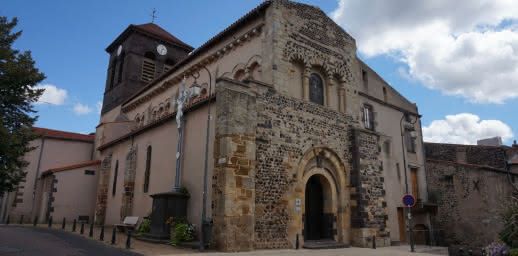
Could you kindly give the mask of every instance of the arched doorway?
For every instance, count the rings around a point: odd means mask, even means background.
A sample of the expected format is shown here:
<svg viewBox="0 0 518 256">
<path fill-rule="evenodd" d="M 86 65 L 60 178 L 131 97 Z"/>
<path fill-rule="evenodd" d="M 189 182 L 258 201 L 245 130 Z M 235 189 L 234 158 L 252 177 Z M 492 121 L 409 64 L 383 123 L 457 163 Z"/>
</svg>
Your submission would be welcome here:
<svg viewBox="0 0 518 256">
<path fill-rule="evenodd" d="M 324 240 L 333 239 L 333 225 L 334 215 L 332 211 L 330 185 L 324 176 L 320 175 L 312 175 L 306 183 L 305 196 L 305 205 L 304 238 L 306 241 L 311 240 Z"/>
</svg>

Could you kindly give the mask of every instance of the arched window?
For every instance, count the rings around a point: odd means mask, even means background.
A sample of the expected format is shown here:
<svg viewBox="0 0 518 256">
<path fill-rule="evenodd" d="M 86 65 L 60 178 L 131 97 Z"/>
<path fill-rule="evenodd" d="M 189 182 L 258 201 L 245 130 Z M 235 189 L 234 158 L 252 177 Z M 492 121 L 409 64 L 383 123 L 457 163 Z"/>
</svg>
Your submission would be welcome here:
<svg viewBox="0 0 518 256">
<path fill-rule="evenodd" d="M 144 193 L 147 193 L 149 188 L 150 173 L 151 159 L 152 151 L 152 147 L 150 146 L 148 146 L 147 151 L 146 166 L 145 170 L 144 185 Z"/>
<path fill-rule="evenodd" d="M 112 196 L 115 196 L 116 192 L 116 188 L 118 173 L 118 169 L 119 163 L 117 159 L 114 172 L 114 176 L 112 188 Z"/>
<path fill-rule="evenodd" d="M 150 81 L 154 79 L 156 70 L 155 56 L 151 51 L 150 53 L 149 51 L 145 53 L 142 66 L 142 71 L 141 80 L 146 81 Z"/>
<path fill-rule="evenodd" d="M 311 102 L 316 103 L 322 105 L 324 104 L 324 91 L 323 82 L 321 78 L 318 74 L 313 73 L 310 75 L 309 82 L 309 98 Z"/>
<path fill-rule="evenodd" d="M 109 87 L 111 90 L 114 86 L 115 77 L 116 73 L 115 70 L 116 72 L 116 66 L 117 62 L 116 59 L 114 59 L 111 64 L 110 67 L 111 68 L 110 73 L 110 83 Z"/>
<path fill-rule="evenodd" d="M 125 53 L 124 51 L 120 54 L 119 67 L 118 74 L 117 83 L 120 83 L 122 81 L 123 75 L 123 70 L 125 58 Z"/>
</svg>

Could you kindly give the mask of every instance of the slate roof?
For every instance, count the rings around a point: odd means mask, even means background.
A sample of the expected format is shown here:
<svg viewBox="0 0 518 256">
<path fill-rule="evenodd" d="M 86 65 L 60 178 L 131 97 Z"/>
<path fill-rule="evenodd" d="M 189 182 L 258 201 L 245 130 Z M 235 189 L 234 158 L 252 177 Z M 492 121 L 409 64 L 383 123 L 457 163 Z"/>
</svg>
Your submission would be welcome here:
<svg viewBox="0 0 518 256">
<path fill-rule="evenodd" d="M 146 23 L 148 24 L 135 25 L 136 28 L 139 29 L 143 30 L 149 33 L 153 34 L 166 40 L 175 42 L 176 43 L 184 46 L 188 48 L 192 48 L 191 46 L 185 43 L 174 36 L 159 26 L 153 23 Z"/>
</svg>

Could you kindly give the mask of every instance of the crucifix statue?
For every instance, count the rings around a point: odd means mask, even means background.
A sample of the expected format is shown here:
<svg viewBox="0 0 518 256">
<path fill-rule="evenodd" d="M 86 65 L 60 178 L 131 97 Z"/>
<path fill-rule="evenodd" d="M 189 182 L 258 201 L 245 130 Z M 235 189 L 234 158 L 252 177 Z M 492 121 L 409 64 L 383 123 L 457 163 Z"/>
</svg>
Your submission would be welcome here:
<svg viewBox="0 0 518 256">
<path fill-rule="evenodd" d="M 200 93 L 200 86 L 196 85 L 196 79 L 194 83 L 191 87 L 191 90 L 186 90 L 186 81 L 185 76 L 181 85 L 179 97 L 176 100 L 177 106 L 176 115 L 176 119 L 178 130 L 178 140 L 176 158 L 176 164 L 175 183 L 173 191 L 178 192 L 180 188 L 180 178 L 181 156 L 182 145 L 183 125 L 183 114 L 184 104 L 192 97 L 197 97 Z"/>
</svg>

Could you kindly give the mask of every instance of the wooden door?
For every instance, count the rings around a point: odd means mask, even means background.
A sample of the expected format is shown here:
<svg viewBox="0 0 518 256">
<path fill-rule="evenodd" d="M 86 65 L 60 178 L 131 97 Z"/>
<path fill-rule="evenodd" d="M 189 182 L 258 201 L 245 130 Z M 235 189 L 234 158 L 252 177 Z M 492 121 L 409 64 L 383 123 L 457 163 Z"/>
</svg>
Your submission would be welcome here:
<svg viewBox="0 0 518 256">
<path fill-rule="evenodd" d="M 411 173 L 412 191 L 412 195 L 415 197 L 416 201 L 419 197 L 419 190 L 418 183 L 417 172 L 417 168 L 411 168 Z"/>
<path fill-rule="evenodd" d="M 399 226 L 400 242 L 406 242 L 406 230 L 404 208 L 398 208 L 398 222 Z"/>
</svg>

